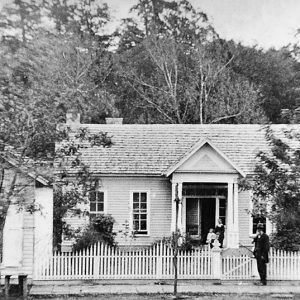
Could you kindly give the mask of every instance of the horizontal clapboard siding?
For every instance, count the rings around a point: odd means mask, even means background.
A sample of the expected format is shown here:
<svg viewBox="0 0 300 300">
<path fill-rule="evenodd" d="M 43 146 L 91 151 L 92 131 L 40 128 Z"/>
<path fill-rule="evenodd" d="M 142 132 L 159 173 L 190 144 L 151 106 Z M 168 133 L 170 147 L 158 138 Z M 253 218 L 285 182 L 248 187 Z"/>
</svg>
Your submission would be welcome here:
<svg viewBox="0 0 300 300">
<path fill-rule="evenodd" d="M 100 181 L 100 189 L 106 191 L 107 195 L 107 213 L 113 216 L 115 220 L 114 232 L 117 232 L 117 242 L 121 245 L 148 245 L 157 240 L 170 235 L 171 225 L 171 185 L 169 180 L 164 178 L 150 177 L 102 177 Z M 150 219 L 149 226 L 149 234 L 146 236 L 135 236 L 133 239 L 128 236 L 129 232 L 126 228 L 126 224 L 129 225 L 131 212 L 130 201 L 131 193 L 135 191 L 144 191 L 149 193 L 149 197 L 148 202 L 150 205 L 149 215 Z M 88 223 L 88 218 L 80 216 L 70 216 L 65 218 L 65 221 L 74 228 L 84 227 Z M 88 209 L 88 205 L 87 203 L 86 209 Z"/>
<path fill-rule="evenodd" d="M 116 231 L 123 231 L 118 234 L 117 241 L 121 244 L 144 245 L 151 243 L 156 240 L 170 235 L 171 225 L 171 186 L 169 180 L 161 178 L 151 178 L 147 177 L 143 178 L 125 177 L 127 178 L 102 178 L 101 181 L 103 189 L 107 191 L 108 205 L 107 210 L 108 214 L 112 214 L 116 221 L 115 228 Z M 145 237 L 141 236 L 130 239 L 124 237 L 125 228 L 124 224 L 130 220 L 130 214 L 131 210 L 130 203 L 130 193 L 136 191 L 149 191 L 150 201 L 150 236 Z"/>
<path fill-rule="evenodd" d="M 34 248 L 34 226 L 35 228 L 34 219 L 34 214 L 29 212 L 24 211 L 23 214 L 23 251 L 22 272 L 28 275 L 29 278 L 32 278 L 33 270 Z M 35 183 L 33 179 L 30 179 L 30 184 L 26 188 L 26 194 L 25 198 L 27 203 L 33 203 L 35 200 Z M 29 179 L 27 176 L 27 180 Z M 28 180 L 27 182 L 26 184 L 28 184 Z"/>
<path fill-rule="evenodd" d="M 238 197 L 239 205 L 239 236 L 240 244 L 245 245 L 251 245 L 252 240 L 249 238 L 250 228 L 249 229 L 250 223 L 250 216 L 249 211 L 251 198 L 250 200 L 250 192 L 248 191 L 243 191 L 239 193 L 239 199 Z"/>
</svg>

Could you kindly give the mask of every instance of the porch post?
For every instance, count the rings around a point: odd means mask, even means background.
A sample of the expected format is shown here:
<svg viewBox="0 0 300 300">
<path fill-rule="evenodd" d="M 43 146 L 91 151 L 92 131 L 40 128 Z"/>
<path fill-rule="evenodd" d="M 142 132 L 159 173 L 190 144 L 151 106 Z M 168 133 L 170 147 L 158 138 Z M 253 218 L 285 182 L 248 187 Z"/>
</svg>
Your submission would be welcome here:
<svg viewBox="0 0 300 300">
<path fill-rule="evenodd" d="M 227 235 L 226 233 L 227 240 L 226 247 L 228 248 L 232 248 L 232 234 L 231 234 L 233 230 L 233 183 L 228 183 L 227 205 L 227 220 L 226 229 Z"/>
<path fill-rule="evenodd" d="M 180 182 L 173 182 L 172 180 L 172 200 L 171 198 L 172 203 L 171 205 L 172 209 L 171 226 L 171 233 L 174 232 L 175 232 L 175 227 L 176 221 L 175 223 L 176 215 L 176 204 L 175 200 L 176 196 L 176 185 L 178 185 L 178 189 L 177 190 L 179 199 L 181 200 L 179 203 L 178 208 L 178 218 L 177 222 L 178 226 L 178 230 L 179 229 L 181 233 L 183 229 L 182 214 L 183 210 L 182 208 L 182 183 Z"/>
<path fill-rule="evenodd" d="M 228 206 L 227 211 L 227 229 L 226 227 L 227 235 L 227 245 L 225 245 L 229 248 L 238 248 L 239 239 L 238 234 L 238 187 L 237 183 L 230 183 L 229 181 L 228 186 L 228 191 L 227 202 Z"/>
<path fill-rule="evenodd" d="M 175 227 L 176 211 L 176 202 L 174 201 L 176 196 L 176 184 L 173 180 L 172 182 L 172 186 L 171 203 L 171 233 L 174 232 L 175 232 Z"/>
<path fill-rule="evenodd" d="M 234 202 L 234 235 L 235 239 L 234 240 L 235 247 L 238 248 L 239 246 L 239 215 L 238 198 L 238 183 L 234 183 L 233 186 L 233 190 L 234 194 L 233 198 Z"/>
<path fill-rule="evenodd" d="M 180 200 L 178 208 L 178 228 L 181 233 L 183 232 L 182 212 L 183 212 L 182 205 L 183 204 L 182 201 L 182 184 L 180 181 L 178 184 L 178 196 Z"/>
</svg>

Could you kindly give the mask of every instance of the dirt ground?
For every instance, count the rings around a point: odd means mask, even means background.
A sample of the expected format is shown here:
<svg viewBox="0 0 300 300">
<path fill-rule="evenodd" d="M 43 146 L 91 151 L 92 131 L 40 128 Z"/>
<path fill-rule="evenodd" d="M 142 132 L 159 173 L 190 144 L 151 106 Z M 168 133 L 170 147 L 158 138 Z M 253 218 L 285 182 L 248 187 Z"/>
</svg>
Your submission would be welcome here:
<svg viewBox="0 0 300 300">
<path fill-rule="evenodd" d="M 35 298 L 33 299 L 54 300 L 141 300 L 168 300 L 175 299 L 170 295 L 160 295 L 108 295 L 98 296 L 90 297 L 92 296 L 84 297 L 70 297 L 48 298 Z M 176 298 L 182 300 L 274 300 L 285 299 L 300 300 L 300 296 L 294 296 L 290 295 L 290 297 L 285 297 L 283 298 L 279 296 L 273 295 L 263 295 L 263 299 L 261 297 L 255 296 L 221 295 L 207 296 L 183 295 Z M 20 300 L 23 298 L 15 297 L 10 297 L 9 300 Z M 28 300 L 34 300 L 29 297 Z"/>
</svg>

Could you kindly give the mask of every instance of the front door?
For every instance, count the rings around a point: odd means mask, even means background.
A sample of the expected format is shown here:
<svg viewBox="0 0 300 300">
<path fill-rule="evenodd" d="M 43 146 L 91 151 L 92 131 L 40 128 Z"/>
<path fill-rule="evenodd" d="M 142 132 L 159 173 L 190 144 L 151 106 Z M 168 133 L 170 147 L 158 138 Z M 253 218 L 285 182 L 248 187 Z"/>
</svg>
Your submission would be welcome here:
<svg viewBox="0 0 300 300">
<path fill-rule="evenodd" d="M 210 228 L 215 228 L 215 221 L 216 199 L 214 198 L 203 198 L 199 201 L 201 201 L 201 232 L 202 242 L 204 243 L 206 242 L 206 238 Z"/>
<path fill-rule="evenodd" d="M 214 228 L 215 226 L 216 198 L 186 198 L 186 232 L 193 238 L 200 239 L 205 244 L 207 234 L 210 228 Z"/>
</svg>

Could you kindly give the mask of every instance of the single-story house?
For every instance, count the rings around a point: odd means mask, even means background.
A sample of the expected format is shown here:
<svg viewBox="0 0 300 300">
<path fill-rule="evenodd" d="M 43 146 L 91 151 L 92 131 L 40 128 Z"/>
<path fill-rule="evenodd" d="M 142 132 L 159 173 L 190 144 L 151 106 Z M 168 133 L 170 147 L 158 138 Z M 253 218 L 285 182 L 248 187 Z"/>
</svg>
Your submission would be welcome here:
<svg viewBox="0 0 300 300">
<path fill-rule="evenodd" d="M 104 132 L 111 136 L 113 144 L 111 147 L 90 147 L 83 150 L 82 161 L 89 166 L 91 172 L 100 182 L 99 189 L 90 194 L 90 202 L 87 208 L 91 214 L 111 214 L 115 219 L 115 232 L 123 231 L 125 222 L 134 233 L 134 238 L 129 240 L 122 237 L 122 233 L 118 233 L 117 240 L 118 244 L 149 245 L 155 241 L 170 236 L 175 229 L 176 219 L 176 196 L 180 198 L 177 223 L 181 232 L 203 242 L 210 228 L 214 228 L 219 217 L 226 226 L 224 243 L 226 248 L 236 248 L 240 245 L 252 245 L 250 235 L 255 229 L 255 221 L 249 212 L 252 204 L 250 191 L 240 190 L 239 179 L 253 176 L 255 165 L 258 162 L 256 156 L 259 151 L 268 149 L 264 127 L 260 125 L 241 124 L 237 125 L 218 124 L 200 125 L 168 124 L 126 125 L 121 123 L 119 119 L 111 119 L 109 124 L 78 124 L 79 116 L 73 121 L 67 118 L 68 125 L 86 128 L 92 133 Z M 73 216 L 65 220 L 72 226 L 79 226 L 84 222 L 83 218 Z M 276 132 L 287 126 L 294 126 L 300 129 L 299 125 L 271 125 Z M 266 230 L 270 233 L 272 225 L 266 219 Z"/>
<path fill-rule="evenodd" d="M 0 212 L 1 214 L 6 200 L 4 194 L 11 186 L 15 174 L 17 174 L 15 185 L 15 193 L 11 198 L 5 221 L 3 232 L 0 232 L 3 237 L 3 246 L 0 242 L 0 274 L 2 279 L 7 276 L 17 277 L 21 275 L 25 275 L 32 281 L 34 269 L 34 261 L 35 257 L 46 257 L 52 254 L 53 211 L 53 193 L 51 181 L 47 178 L 27 168 L 27 164 L 18 164 L 19 158 L 14 155 L 1 156 L 0 178 L 2 189 L 0 195 Z"/>
</svg>

